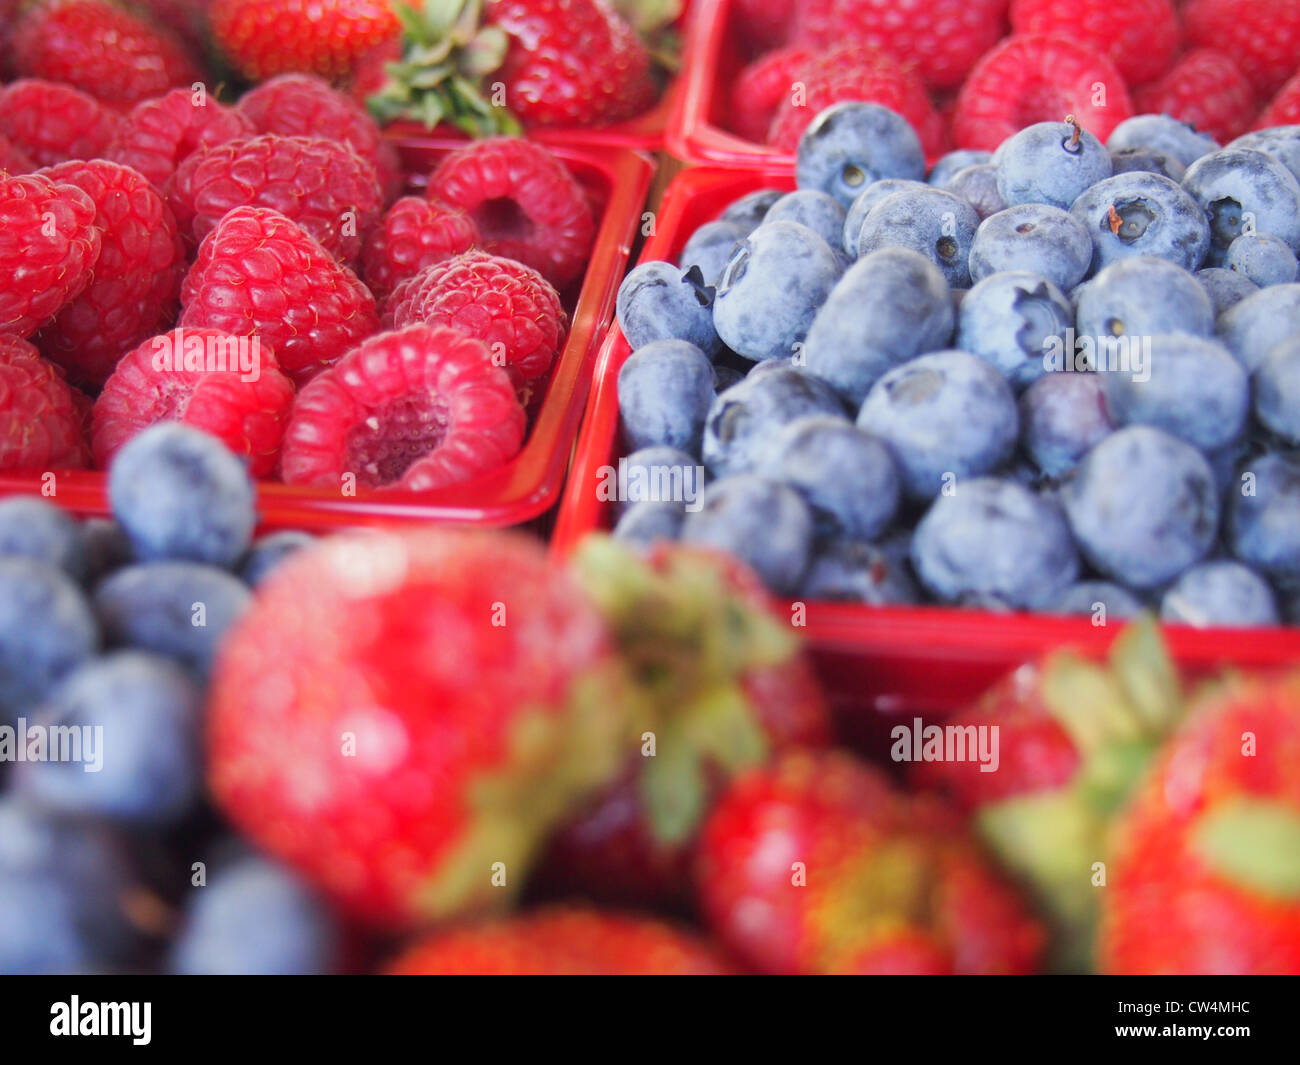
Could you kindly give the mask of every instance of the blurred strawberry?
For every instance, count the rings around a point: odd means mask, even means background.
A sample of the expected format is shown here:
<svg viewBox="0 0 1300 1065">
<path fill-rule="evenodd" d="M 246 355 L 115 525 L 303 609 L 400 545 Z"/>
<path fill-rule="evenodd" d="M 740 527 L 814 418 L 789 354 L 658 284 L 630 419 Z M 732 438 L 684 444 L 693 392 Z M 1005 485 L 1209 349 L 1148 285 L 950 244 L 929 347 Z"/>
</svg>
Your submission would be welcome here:
<svg viewBox="0 0 1300 1065">
<path fill-rule="evenodd" d="M 732 86 L 730 105 L 727 115 L 730 130 L 746 140 L 764 144 L 778 108 L 792 94 L 803 71 L 813 59 L 813 53 L 804 47 L 794 46 L 770 52 L 753 61 L 740 72 Z"/>
<path fill-rule="evenodd" d="M 1164 77 L 1134 92 L 1135 109 L 1141 113 L 1164 113 L 1190 124 L 1225 144 L 1249 128 L 1256 109 L 1255 92 L 1245 74 L 1227 54 L 1209 49 L 1199 49 L 1185 54 Z"/>
<path fill-rule="evenodd" d="M 1262 129 L 1279 125 L 1288 125 L 1300 123 L 1300 74 L 1297 74 L 1282 87 L 1256 119 L 1253 125 L 1253 129 Z"/>
<path fill-rule="evenodd" d="M 256 81 L 284 73 L 315 73 L 332 79 L 348 76 L 358 58 L 399 33 L 399 20 L 387 0 L 214 0 L 208 11 L 213 37 L 231 63 L 246 77 Z"/>
</svg>

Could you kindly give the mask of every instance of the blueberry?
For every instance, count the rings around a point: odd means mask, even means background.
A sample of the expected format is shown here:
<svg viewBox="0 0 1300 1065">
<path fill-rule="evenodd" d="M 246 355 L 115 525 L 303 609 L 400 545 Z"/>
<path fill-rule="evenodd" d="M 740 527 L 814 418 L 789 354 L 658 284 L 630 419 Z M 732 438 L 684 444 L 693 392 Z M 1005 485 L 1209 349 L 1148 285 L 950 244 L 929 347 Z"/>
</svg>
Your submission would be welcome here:
<svg viewBox="0 0 1300 1065">
<path fill-rule="evenodd" d="M 715 285 L 735 246 L 743 240 L 749 230 L 733 222 L 715 221 L 699 226 L 687 241 L 679 257 L 678 265 L 684 274 L 694 267 L 699 268 L 704 285 Z"/>
<path fill-rule="evenodd" d="M 108 490 L 113 512 L 130 539 L 135 552 L 142 560 L 183 559 L 230 567 L 248 548 L 256 521 L 256 490 L 244 464 L 214 437 L 176 422 L 152 425 L 128 442 L 117 454 L 109 470 Z"/>
<path fill-rule="evenodd" d="M 810 415 L 791 421 L 763 449 L 757 472 L 797 489 L 811 508 L 819 535 L 871 540 L 884 531 L 894 517 L 898 507 L 900 489 L 898 473 L 890 453 L 884 445 L 843 418 L 829 415 Z"/>
<path fill-rule="evenodd" d="M 912 500 L 924 502 L 934 498 L 952 482 L 991 473 L 1010 458 L 1018 436 L 1018 415 L 1014 396 L 1004 377 L 985 361 L 967 352 L 954 350 L 923 355 L 886 374 L 871 389 L 858 415 L 857 425 L 887 443 L 900 468 L 904 493 Z"/>
<path fill-rule="evenodd" d="M 997 169 L 991 162 L 968 167 L 957 172 L 943 185 L 943 189 L 970 203 L 982 220 L 1008 207 L 997 188 Z"/>
<path fill-rule="evenodd" d="M 60 568 L 75 580 L 82 581 L 89 575 L 90 561 L 79 523 L 66 512 L 45 500 L 33 497 L 15 496 L 0 500 L 0 556 L 29 558 L 42 561 Z"/>
<path fill-rule="evenodd" d="M 336 969 L 340 945 L 340 932 L 330 912 L 310 890 L 286 870 L 259 857 L 247 857 L 220 871 L 209 885 L 193 888 L 194 896 L 186 912 L 183 928 L 172 946 L 167 966 L 170 972 L 183 975 L 325 975 Z"/>
<path fill-rule="evenodd" d="M 834 249 L 841 246 L 847 212 L 844 206 L 827 193 L 812 189 L 801 189 L 787 194 L 773 204 L 764 219 L 764 224 L 779 221 L 788 221 L 803 225 L 819 235 Z"/>
<path fill-rule="evenodd" d="M 845 401 L 857 408 L 873 385 L 883 374 L 917 355 L 945 347 L 952 337 L 954 322 L 953 302 L 942 272 L 924 256 L 904 249 L 885 249 L 862 258 L 845 273 L 817 315 L 809 331 L 804 351 L 806 370 L 830 383 Z"/>
<path fill-rule="evenodd" d="M 715 394 L 720 393 L 746 378 L 746 373 L 734 367 L 728 366 L 722 366 L 714 364 L 714 388 Z M 772 362 L 754 364 L 760 366 L 780 365 L 780 363 Z"/>
<path fill-rule="evenodd" d="M 1222 267 L 1210 267 L 1199 270 L 1195 275 L 1206 291 L 1213 305 L 1216 319 L 1226 311 L 1247 296 L 1259 290 L 1259 286 L 1244 275 Z"/>
<path fill-rule="evenodd" d="M 1186 166 L 1175 157 L 1158 149 L 1147 147 L 1133 147 L 1110 152 L 1113 173 L 1117 176 L 1121 174 L 1137 172 L 1146 172 L 1159 175 L 1177 182 L 1181 181 L 1186 172 Z"/>
<path fill-rule="evenodd" d="M 154 652 L 178 661 L 201 678 L 207 677 L 223 634 L 252 600 L 247 586 L 230 574 L 214 567 L 191 562 L 164 562 L 133 565 L 121 570 L 102 582 L 94 592 L 94 607 L 109 644 Z"/>
<path fill-rule="evenodd" d="M 869 185 L 854 199 L 847 212 L 842 235 L 842 248 L 852 257 L 856 259 L 860 233 L 862 226 L 871 210 L 883 200 L 897 192 L 930 187 L 923 182 L 910 179 L 895 179 L 891 178 L 876 181 Z"/>
<path fill-rule="evenodd" d="M 1044 374 L 1044 353 L 1053 337 L 1063 349 L 1067 342 L 1067 331 L 1074 325 L 1074 309 L 1065 295 L 1047 279 L 1026 272 L 1008 271 L 987 276 L 972 288 L 962 302 L 957 318 L 956 345 L 983 358 L 996 368 L 1016 390 L 1022 389 Z"/>
<path fill-rule="evenodd" d="M 714 482 L 706 489 L 700 510 L 686 515 L 681 532 L 682 542 L 707 545 L 730 553 L 749 565 L 769 588 L 777 594 L 789 594 L 796 590 L 809 562 L 813 539 L 813 517 L 800 495 L 787 485 L 752 474 L 742 474 Z"/>
<path fill-rule="evenodd" d="M 1182 184 L 1206 213 L 1211 232 L 1212 248 L 1224 253 L 1234 239 L 1249 228 L 1273 234 L 1283 240 L 1293 252 L 1300 251 L 1300 184 L 1289 170 L 1270 156 L 1256 150 L 1236 148 L 1222 150 L 1203 157 L 1190 166 Z M 1220 265 L 1216 260 L 1206 265 Z"/>
<path fill-rule="evenodd" d="M 1300 337 L 1292 336 L 1275 346 L 1261 362 L 1253 374 L 1254 410 L 1260 423 L 1289 446 L 1300 447 Z"/>
<path fill-rule="evenodd" d="M 799 188 L 819 189 L 834 196 L 847 208 L 866 185 L 882 178 L 907 178 L 920 181 L 925 178 L 925 158 L 919 139 L 905 119 L 887 108 L 872 103 L 842 102 L 822 111 L 805 130 L 798 144 L 796 156 L 796 177 Z"/>
<path fill-rule="evenodd" d="M 1150 337 L 1146 375 L 1118 372 L 1101 373 L 1107 407 L 1118 425 L 1141 424 L 1158 427 L 1206 451 L 1225 446 L 1240 435 L 1250 409 L 1250 385 L 1243 367 L 1218 341 L 1181 334 L 1160 334 Z"/>
<path fill-rule="evenodd" d="M 1300 579 L 1300 458 L 1277 452 L 1269 452 L 1244 463 L 1236 483 L 1228 493 L 1226 532 L 1228 547 L 1236 558 L 1276 581 L 1294 584 Z"/>
<path fill-rule="evenodd" d="M 1187 270 L 1195 270 L 1204 258 L 1210 242 L 1209 226 L 1200 205 L 1175 181 L 1153 173 L 1137 172 L 1116 175 L 1084 191 L 1075 201 L 1069 212 L 1089 234 L 1093 244 L 1093 269 L 1100 269 L 1116 261 L 1137 256 L 1151 256 L 1167 260 Z"/>
<path fill-rule="evenodd" d="M 968 262 L 974 234 L 980 223 L 979 216 L 967 202 L 945 191 L 927 187 L 893 193 L 881 201 L 869 212 L 859 233 L 856 255 L 860 258 L 879 250 L 892 247 L 905 248 L 926 256 L 940 268 L 949 284 L 956 287 L 966 287 L 971 283 Z"/>
<path fill-rule="evenodd" d="M 1067 210 L 1077 197 L 1091 186 L 1112 175 L 1110 156 L 1106 149 L 1095 136 L 1077 126 L 1062 122 L 1041 122 L 1026 127 L 1003 142 L 994 154 L 993 162 L 997 167 L 997 185 L 1004 202 L 1010 206 L 1037 202 Z"/>
<path fill-rule="evenodd" d="M 709 411 L 704 433 L 703 458 L 708 471 L 718 477 L 755 470 L 768 441 L 786 424 L 804 415 L 823 414 L 844 417 L 844 410 L 832 389 L 814 376 L 786 364 L 774 364 L 772 370 L 753 374 L 717 397 Z"/>
<path fill-rule="evenodd" d="M 646 501 L 675 501 L 681 503 L 694 503 L 704 486 L 704 472 L 693 456 L 679 449 L 662 446 L 653 446 L 639 449 L 619 461 L 617 475 L 620 482 L 625 488 L 625 498 L 616 500 L 616 510 L 621 511 L 632 505 Z"/>
<path fill-rule="evenodd" d="M 1295 256 L 1285 242 L 1271 234 L 1250 231 L 1239 236 L 1228 246 L 1224 263 L 1229 270 L 1243 274 L 1259 287 L 1296 282 L 1300 265 Z"/>
<path fill-rule="evenodd" d="M 240 565 L 239 576 L 251 587 L 256 587 L 289 556 L 315 542 L 315 537 L 305 532 L 290 530 L 285 530 L 268 534 L 255 540 Z"/>
<path fill-rule="evenodd" d="M 82 747 L 79 761 L 23 762 L 17 778 L 18 791 L 47 807 L 67 813 L 154 825 L 173 822 L 186 813 L 201 792 L 200 724 L 201 692 L 183 669 L 166 659 L 127 650 L 89 661 L 70 674 L 30 716 L 31 725 L 89 735 L 97 748 Z"/>
<path fill-rule="evenodd" d="M 1206 556 L 1215 539 L 1219 517 L 1218 495 L 1212 470 L 1203 455 L 1191 445 L 1157 428 L 1133 425 L 1110 433 L 1086 455 L 1074 476 L 1062 485 L 1061 497 L 1077 543 L 1088 561 L 1102 574 L 1133 588 L 1148 589 L 1165 583 Z"/>
<path fill-rule="evenodd" d="M 712 367 L 706 355 L 696 346 L 680 340 L 659 340 L 646 345 L 629 356 L 618 375 L 619 410 L 624 435 L 633 450 L 658 444 L 696 453 L 699 449 L 705 418 L 714 397 Z"/>
<path fill-rule="evenodd" d="M 133 561 L 134 556 L 129 539 L 120 525 L 112 519 L 91 518 L 84 521 L 81 526 L 81 535 L 85 549 L 88 566 L 86 581 L 92 584 L 110 572 Z"/>
<path fill-rule="evenodd" d="M 954 493 L 938 497 L 918 525 L 912 544 L 912 562 L 921 581 L 932 594 L 945 602 L 956 602 L 974 596 L 989 596 L 1016 609 L 1042 604 L 1077 577 L 1080 562 L 1067 525 L 1057 505 L 1012 482 L 993 478 L 977 478 L 958 484 Z"/>
<path fill-rule="evenodd" d="M 1155 334 L 1183 332 L 1199 336 L 1213 336 L 1215 322 L 1213 306 L 1204 288 L 1191 273 L 1165 260 L 1145 256 L 1117 261 L 1101 270 L 1080 293 L 1077 311 L 1077 334 L 1109 341 L 1124 338 L 1135 344 Z"/>
<path fill-rule="evenodd" d="M 927 183 L 936 187 L 944 188 L 956 173 L 971 166 L 987 164 L 991 162 L 993 153 L 988 151 L 968 149 L 959 149 L 947 153 L 935 163 L 927 178 Z"/>
<path fill-rule="evenodd" d="M 675 540 L 679 538 L 686 511 L 683 503 L 671 501 L 641 501 L 633 504 L 621 514 L 611 534 L 615 539 L 642 547 L 646 547 L 659 540 Z"/>
<path fill-rule="evenodd" d="M 713 322 L 713 295 L 704 283 L 702 274 L 682 271 L 667 262 L 651 261 L 638 266 L 627 275 L 619 289 L 616 306 L 619 324 L 633 351 L 656 341 L 677 340 L 693 344 L 707 354 L 716 353 L 721 347 Z"/>
<path fill-rule="evenodd" d="M 737 225 L 742 231 L 742 239 L 760 225 L 770 207 L 786 193 L 782 190 L 765 188 L 747 194 L 734 201 L 723 211 L 717 220 Z"/>
<path fill-rule="evenodd" d="M 1270 286 L 1247 295 L 1223 313 L 1216 324 L 1219 337 L 1251 373 L 1276 345 L 1300 332 L 1300 283 Z"/>
<path fill-rule="evenodd" d="M 1300 182 L 1300 125 L 1285 125 L 1246 133 L 1228 144 L 1227 148 L 1245 148 L 1263 152 L 1275 159 L 1287 168 Z"/>
<path fill-rule="evenodd" d="M 918 603 L 920 595 L 904 561 L 871 544 L 852 540 L 838 539 L 824 543 L 817 548 L 798 594 L 806 599 L 860 603 L 875 606 Z"/>
<path fill-rule="evenodd" d="M 1277 605 L 1272 589 L 1264 579 L 1248 567 L 1230 560 L 1214 560 L 1189 568 L 1165 593 L 1161 601 L 1161 618 L 1166 622 L 1203 627 L 1251 627 L 1276 625 L 1279 621 Z"/>
<path fill-rule="evenodd" d="M 45 696 L 65 676 L 96 652 L 100 640 L 95 618 L 80 588 L 62 571 L 48 563 L 24 558 L 0 558 L 0 725 L 11 722 L 20 711 Z"/>
<path fill-rule="evenodd" d="M 1201 157 L 1219 149 L 1219 143 L 1208 134 L 1198 132 L 1190 125 L 1164 114 L 1142 114 L 1125 120 L 1115 127 L 1107 141 L 1107 148 L 1113 151 L 1135 148 L 1147 148 L 1156 150 L 1176 158 L 1185 168 Z"/>
<path fill-rule="evenodd" d="M 1064 210 L 1042 204 L 1024 204 L 1008 208 L 989 217 L 980 224 L 972 244 L 969 263 L 972 280 L 979 281 L 993 273 L 1010 270 L 1021 270 L 1047 277 L 1063 291 L 1072 290 L 1088 273 L 1093 253 L 1091 238 L 1083 226 Z"/>
<path fill-rule="evenodd" d="M 1133 617 L 1144 609 L 1139 599 L 1122 586 L 1107 581 L 1087 580 L 1075 583 L 1065 588 L 1046 605 L 1048 612 L 1069 615 L 1090 615 L 1105 623 L 1112 619 L 1123 619 Z"/>
<path fill-rule="evenodd" d="M 1100 375 L 1087 373 L 1051 373 L 1035 382 L 1020 396 L 1019 403 L 1022 448 L 1040 472 L 1050 478 L 1060 478 L 1076 468 L 1082 457 L 1115 428 L 1106 406 Z"/>
</svg>

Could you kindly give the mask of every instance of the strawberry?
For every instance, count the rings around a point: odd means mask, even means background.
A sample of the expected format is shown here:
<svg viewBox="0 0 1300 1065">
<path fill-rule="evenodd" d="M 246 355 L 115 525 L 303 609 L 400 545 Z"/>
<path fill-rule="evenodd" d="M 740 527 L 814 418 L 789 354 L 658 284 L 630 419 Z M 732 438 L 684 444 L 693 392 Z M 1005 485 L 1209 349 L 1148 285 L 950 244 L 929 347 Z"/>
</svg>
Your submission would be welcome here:
<svg viewBox="0 0 1300 1065">
<path fill-rule="evenodd" d="M 85 467 L 90 460 L 82 429 L 82 419 L 74 393 L 55 366 L 41 357 L 33 345 L 11 334 L 0 333 L 0 470 L 36 472 Z"/>
<path fill-rule="evenodd" d="M 348 75 L 354 63 L 365 53 L 399 33 L 399 22 L 388 0 L 212 0 L 209 15 L 213 38 L 232 64 L 248 79 L 260 80 L 284 73 L 313 73 L 334 79 Z"/>
<path fill-rule="evenodd" d="M 1042 34 L 1061 37 L 1111 59 L 1129 85 L 1140 85 L 1160 77 L 1170 68 L 1178 48 L 1179 26 L 1171 0 L 1011 0 L 1010 19 L 1013 33 L 1019 35 Z"/>
<path fill-rule="evenodd" d="M 1209 49 L 1198 49 L 1184 55 L 1164 77 L 1137 90 L 1134 95 L 1136 110 L 1142 113 L 1166 113 L 1225 143 L 1249 129 L 1256 107 L 1255 91 L 1245 74 L 1227 54 Z"/>
<path fill-rule="evenodd" d="M 122 117 L 93 97 L 70 86 L 40 79 L 20 79 L 0 88 L 0 133 L 38 166 L 48 166 L 75 159 L 90 159 L 103 156 L 122 125 Z"/>
<path fill-rule="evenodd" d="M 1103 902 L 1100 952 L 1102 967 L 1109 973 L 1214 974 L 1293 974 L 1300 971 L 1300 672 L 1280 676 L 1238 676 L 1225 679 L 1199 698 L 1122 818 Z"/>
<path fill-rule="evenodd" d="M 730 107 L 727 113 L 728 128 L 742 138 L 764 144 L 775 115 L 782 102 L 792 94 L 804 70 L 813 59 L 813 53 L 803 46 L 792 46 L 765 54 L 745 67 L 737 77 L 731 91 Z"/>
<path fill-rule="evenodd" d="M 1190 46 L 1215 49 L 1233 57 L 1261 97 L 1267 98 L 1279 89 L 1300 67 L 1300 8 L 1290 0 L 1191 0 L 1182 11 L 1187 42 Z"/>
<path fill-rule="evenodd" d="M 1013 974 L 1034 972 L 1044 936 L 1015 894 L 986 865 L 960 819 L 931 799 L 906 797 L 894 791 L 881 772 L 838 752 L 793 752 L 736 780 L 709 816 L 701 835 L 697 882 L 708 926 L 741 958 L 765 973 L 900 973 Z"/>
<path fill-rule="evenodd" d="M 1263 129 L 1280 125 L 1290 125 L 1300 123 L 1300 74 L 1297 74 L 1279 89 L 1277 93 L 1256 119 L 1253 125 L 1253 129 Z"/>
<path fill-rule="evenodd" d="M 380 301 L 386 301 L 395 287 L 429 267 L 471 250 L 479 241 L 477 227 L 464 212 L 434 200 L 410 195 L 397 200 L 367 235 L 362 250 L 362 271 L 366 284 Z"/>
<path fill-rule="evenodd" d="M 607 626 L 570 578 L 550 564 L 541 545 L 519 534 L 425 528 L 331 537 L 293 555 L 260 586 L 257 599 L 227 635 L 214 674 L 208 735 L 211 788 L 223 812 L 252 839 L 290 864 L 358 918 L 393 929 L 507 907 L 522 885 L 542 837 L 578 802 L 612 778 L 621 758 L 628 694 Z"/>
<path fill-rule="evenodd" d="M 137 170 L 162 191 L 179 164 L 196 150 L 212 147 L 256 132 L 251 121 L 237 110 L 225 106 L 204 91 L 200 93 L 187 89 L 175 89 L 164 95 L 140 102 L 129 112 L 105 154 L 106 158 Z"/>
<path fill-rule="evenodd" d="M 719 951 L 697 937 L 661 921 L 569 906 L 536 911 L 519 916 L 435 933 L 411 945 L 386 968 L 388 973 L 396 975 L 719 975 L 731 972 L 731 967 Z"/>
</svg>

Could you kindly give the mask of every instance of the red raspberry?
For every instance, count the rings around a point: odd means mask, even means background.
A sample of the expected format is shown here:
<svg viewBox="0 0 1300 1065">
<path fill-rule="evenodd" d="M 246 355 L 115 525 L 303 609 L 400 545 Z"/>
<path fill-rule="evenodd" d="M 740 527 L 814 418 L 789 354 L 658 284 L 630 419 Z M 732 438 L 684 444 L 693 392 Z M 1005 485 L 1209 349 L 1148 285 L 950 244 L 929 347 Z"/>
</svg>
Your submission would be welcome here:
<svg viewBox="0 0 1300 1065">
<path fill-rule="evenodd" d="M 1300 124 L 1300 74 L 1297 74 L 1282 87 L 1255 121 L 1253 129 L 1261 129 L 1281 125 Z"/>
<path fill-rule="evenodd" d="M 73 159 L 87 159 L 102 156 L 121 126 L 122 117 L 90 96 L 70 86 L 38 79 L 19 79 L 0 89 L 0 132 L 28 155 L 37 166 L 48 166 Z"/>
<path fill-rule="evenodd" d="M 1129 85 L 1137 85 L 1157 79 L 1170 68 L 1178 48 L 1180 30 L 1171 0 L 1011 0 L 1010 17 L 1013 32 L 1018 35 L 1042 34 L 1062 37 L 1096 53 L 1104 54 L 1112 60 Z"/>
<path fill-rule="evenodd" d="M 730 27 L 753 52 L 759 52 L 779 47 L 787 43 L 791 36 L 796 20 L 796 6 L 794 0 L 733 0 L 730 16 Z"/>
<path fill-rule="evenodd" d="M 1300 6 L 1292 0 L 1192 0 L 1182 10 L 1188 46 L 1214 49 L 1232 56 L 1261 97 L 1272 96 L 1300 67 Z"/>
<path fill-rule="evenodd" d="M 561 289 L 583 273 L 594 236 L 594 219 L 582 188 L 569 172 L 545 147 L 523 139 L 500 137 L 475 142 L 448 155 L 430 175 L 427 195 L 468 213 L 478 230 L 484 250 L 517 260 L 540 271 L 552 284 Z"/>
<path fill-rule="evenodd" d="M 165 30 L 157 29 L 118 5 L 100 0 L 46 0 L 27 9 L 14 28 L 11 46 L 15 68 L 20 75 L 67 83 L 107 103 L 129 106 L 178 86 L 188 86 L 202 80 L 203 74 L 190 58 L 180 41 Z"/>
<path fill-rule="evenodd" d="M 946 136 L 941 120 L 930 101 L 920 80 L 912 70 L 878 49 L 868 45 L 851 44 L 832 49 L 813 59 L 800 75 L 805 88 L 801 99 L 790 95 L 779 107 L 768 136 L 769 143 L 784 151 L 794 151 L 804 130 L 821 111 L 836 103 L 849 100 L 876 103 L 892 109 L 912 125 L 929 157 L 936 157 L 945 151 Z"/>
<path fill-rule="evenodd" d="M 386 300 L 395 286 L 423 269 L 469 250 L 478 242 L 478 233 L 473 221 L 461 211 L 425 198 L 412 196 L 398 200 L 366 237 L 362 252 L 362 272 L 368 286 L 379 300 Z"/>
<path fill-rule="evenodd" d="M 115 453 L 135 435 L 157 422 L 176 421 L 201 429 L 219 438 L 234 453 L 248 458 L 251 475 L 264 478 L 274 471 L 295 394 L 292 382 L 280 371 L 268 345 L 239 338 L 215 329 L 183 328 L 147 340 L 122 358 L 94 405 L 92 437 L 95 464 L 106 469 Z"/>
<path fill-rule="evenodd" d="M 281 468 L 285 483 L 340 488 L 350 473 L 361 487 L 426 491 L 465 481 L 505 465 L 520 450 L 526 419 L 506 371 L 494 364 L 487 345 L 453 330 L 417 324 L 371 337 L 309 383 L 297 399 L 282 449 Z"/>
<path fill-rule="evenodd" d="M 1140 113 L 1164 113 L 1195 126 L 1223 143 L 1233 139 L 1249 128 L 1256 109 L 1256 96 L 1249 79 L 1228 55 L 1209 49 L 1199 49 L 1184 55 L 1166 76 L 1134 92 L 1135 106 Z"/>
<path fill-rule="evenodd" d="M 37 174 L 14 176 L 0 173 L 0 278 L 0 332 L 26 336 L 48 321 L 86 288 L 101 250 L 103 234 L 96 222 L 96 203 L 76 185 L 54 183 L 48 176 Z"/>
<path fill-rule="evenodd" d="M 179 165 L 169 188 L 169 200 L 181 229 L 196 244 L 203 239 L 229 210 L 239 206 L 261 206 L 277 210 L 307 231 L 335 257 L 351 263 L 360 254 L 361 236 L 380 215 L 381 193 L 374 168 L 347 145 L 318 138 L 265 134 L 254 137 L 240 138 L 194 152 Z"/>
<path fill-rule="evenodd" d="M 957 148 L 994 150 L 1008 137 L 1028 125 L 1042 121 L 1060 121 L 1068 114 L 1104 142 L 1114 127 L 1134 113 L 1125 82 L 1111 60 L 1064 38 L 1035 35 L 1009 38 L 984 56 L 971 73 L 958 96 L 952 131 Z"/>
<path fill-rule="evenodd" d="M 237 110 L 228 108 L 205 92 L 201 96 L 189 89 L 175 89 L 162 96 L 137 104 L 126 117 L 123 126 L 106 152 L 106 158 L 134 168 L 161 189 L 180 163 L 196 150 L 215 146 L 238 137 L 244 137 L 255 133 L 252 123 Z"/>
<path fill-rule="evenodd" d="M 566 334 L 567 321 L 557 292 L 539 273 L 515 261 L 473 250 L 427 269 L 396 287 L 386 311 L 386 324 L 398 329 L 414 322 L 451 327 L 488 345 L 497 364 L 505 367 L 524 405 L 529 402 L 534 387 L 548 372 Z"/>
<path fill-rule="evenodd" d="M 257 86 L 240 99 L 238 108 L 253 124 L 257 132 L 294 136 L 317 137 L 348 144 L 363 158 L 374 166 L 388 199 L 398 194 L 402 181 L 400 162 L 393 144 L 383 139 L 379 126 L 365 109 L 317 76 L 304 74 L 284 74 Z"/>
<path fill-rule="evenodd" d="M 135 170 L 101 159 L 86 162 L 72 161 L 41 171 L 54 180 L 79 187 L 91 197 L 96 207 L 96 223 L 103 231 L 101 251 L 87 289 L 60 311 L 52 324 L 42 329 L 37 341 L 45 355 L 66 369 L 74 383 L 103 384 L 124 352 L 162 327 L 173 316 L 185 263 L 185 253 L 172 214 L 159 193 Z"/>
<path fill-rule="evenodd" d="M 264 207 L 238 207 L 226 214 L 201 244 L 196 261 L 183 282 L 180 326 L 213 328 L 233 336 L 256 337 L 273 348 L 279 367 L 300 385 L 379 329 L 374 298 L 351 270 L 340 264 L 309 234 L 278 212 Z"/>
<path fill-rule="evenodd" d="M 35 169 L 35 165 L 23 150 L 9 141 L 7 137 L 0 135 L 0 169 L 10 174 L 20 174 L 27 173 Z"/>
<path fill-rule="evenodd" d="M 847 42 L 878 47 L 897 60 L 911 64 L 926 85 L 938 89 L 958 86 L 983 54 L 993 47 L 1005 33 L 1007 0 L 928 0 L 924 3 L 901 4 L 896 0 L 807 0 L 799 5 L 794 41 L 825 50 Z"/>
<path fill-rule="evenodd" d="M 764 144 L 774 117 L 781 103 L 791 96 L 796 82 L 813 57 L 813 53 L 802 46 L 792 46 L 768 53 L 751 63 L 740 72 L 733 86 L 728 117 L 730 129 L 743 139 Z"/>
<path fill-rule="evenodd" d="M 43 359 L 30 343 L 10 334 L 0 334 L 0 471 L 42 471 L 86 467 L 90 458 L 82 430 L 82 419 L 70 387 L 54 365 Z"/>
</svg>

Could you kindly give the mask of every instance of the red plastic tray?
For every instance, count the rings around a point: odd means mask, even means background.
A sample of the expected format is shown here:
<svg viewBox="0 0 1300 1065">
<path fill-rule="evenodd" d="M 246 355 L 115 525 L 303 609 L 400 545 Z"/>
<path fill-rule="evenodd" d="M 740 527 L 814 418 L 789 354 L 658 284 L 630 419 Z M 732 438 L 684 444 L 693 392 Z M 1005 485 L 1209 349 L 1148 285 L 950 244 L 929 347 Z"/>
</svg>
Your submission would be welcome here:
<svg viewBox="0 0 1300 1065">
<path fill-rule="evenodd" d="M 493 527 L 526 523 L 551 507 L 558 499 L 588 392 L 596 346 L 613 313 L 614 301 L 638 228 L 655 165 L 645 155 L 624 149 L 550 146 L 586 189 L 599 220 L 587 272 L 582 282 L 563 294 L 571 328 L 541 400 L 535 407 L 527 439 L 518 455 L 504 468 L 472 481 L 424 493 L 375 492 L 358 489 L 355 497 L 342 498 L 337 491 L 264 482 L 259 485 L 259 509 L 266 525 L 281 528 L 317 529 L 407 520 L 435 520 Z M 104 474 L 91 471 L 71 471 L 58 474 L 58 501 L 69 509 L 84 514 L 108 513 Z M 456 139 L 425 137 L 396 140 L 413 188 L 419 188 L 438 159 L 456 146 Z M 43 485 L 38 474 L 0 474 L 0 494 L 39 494 Z"/>
<path fill-rule="evenodd" d="M 1122 626 L 1093 627 L 1089 619 L 945 609 L 938 607 L 880 608 L 848 604 L 807 602 L 805 633 L 829 690 L 859 745 L 871 749 L 888 736 L 888 720 L 900 713 L 942 714 L 964 705 L 1008 671 L 1058 646 L 1071 645 L 1088 654 L 1101 655 Z M 586 533 L 610 526 L 610 507 L 596 498 L 600 467 L 612 464 L 624 453 L 618 431 L 617 374 L 631 351 L 616 324 L 601 345 L 591 398 L 556 521 L 552 550 L 566 556 Z M 694 228 L 716 216 L 734 198 L 767 185 L 789 187 L 790 177 L 700 167 L 683 172 L 668 186 L 654 232 L 644 248 L 640 260 L 675 259 Z M 1188 675 L 1203 675 L 1225 665 L 1275 667 L 1300 662 L 1300 629 L 1200 630 L 1175 625 L 1166 630 L 1175 656 Z"/>
</svg>

